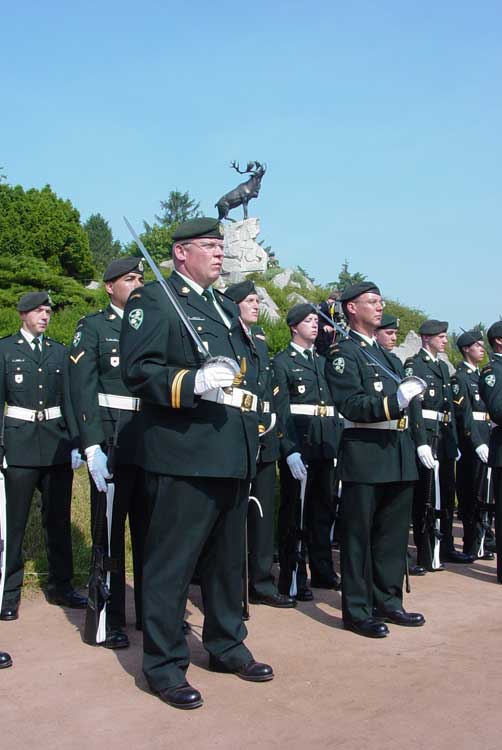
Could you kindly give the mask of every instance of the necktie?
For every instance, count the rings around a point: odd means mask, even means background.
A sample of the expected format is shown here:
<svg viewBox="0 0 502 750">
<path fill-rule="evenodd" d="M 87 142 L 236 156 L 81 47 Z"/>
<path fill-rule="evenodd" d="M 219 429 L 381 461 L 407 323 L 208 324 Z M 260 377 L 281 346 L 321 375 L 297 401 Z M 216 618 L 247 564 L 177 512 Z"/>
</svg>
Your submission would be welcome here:
<svg viewBox="0 0 502 750">
<path fill-rule="evenodd" d="M 312 353 L 310 350 L 306 350 L 305 349 L 304 354 L 306 358 L 312 365 L 313 362 Z"/>
<path fill-rule="evenodd" d="M 213 303 L 214 299 L 212 294 L 210 290 L 209 289 L 205 289 L 202 293 L 202 295 L 207 302 Z"/>
<path fill-rule="evenodd" d="M 34 347 L 34 351 L 38 361 L 40 361 L 42 352 L 41 343 L 40 339 L 37 336 L 33 341 Z"/>
</svg>

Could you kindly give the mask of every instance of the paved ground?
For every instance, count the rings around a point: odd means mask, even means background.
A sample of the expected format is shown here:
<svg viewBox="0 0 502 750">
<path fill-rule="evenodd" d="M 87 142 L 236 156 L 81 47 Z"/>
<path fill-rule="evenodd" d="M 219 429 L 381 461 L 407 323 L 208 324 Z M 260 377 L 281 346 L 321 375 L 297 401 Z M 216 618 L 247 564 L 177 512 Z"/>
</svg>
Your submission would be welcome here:
<svg viewBox="0 0 502 750">
<path fill-rule="evenodd" d="M 248 643 L 257 658 L 274 664 L 276 680 L 263 684 L 248 684 L 233 676 L 210 673 L 200 639 L 202 618 L 197 587 L 189 602 L 189 619 L 194 631 L 189 637 L 193 661 L 187 677 L 205 696 L 204 707 L 187 713 L 172 709 L 147 692 L 141 669 L 141 634 L 128 627 L 132 648 L 118 653 L 86 646 L 80 640 L 84 614 L 48 605 L 41 594 L 24 597 L 18 622 L 0 622 L 0 648 L 11 652 L 15 666 L 0 673 L 0 735 L 3 748 L 22 750 L 73 750 L 103 748 L 107 750 L 156 750 L 174 748 L 314 748 L 393 750 L 439 749 L 498 750 L 501 745 L 499 713 L 502 693 L 502 587 L 496 583 L 494 562 L 479 562 L 472 566 L 450 566 L 447 571 L 412 579 L 413 593 L 406 598 L 406 609 L 423 611 L 428 621 L 424 628 L 413 629 L 391 626 L 391 636 L 378 641 L 362 638 L 341 629 L 340 596 L 336 592 L 316 590 L 316 602 L 300 604 L 297 610 L 281 611 L 262 606 L 252 606 Z"/>
</svg>

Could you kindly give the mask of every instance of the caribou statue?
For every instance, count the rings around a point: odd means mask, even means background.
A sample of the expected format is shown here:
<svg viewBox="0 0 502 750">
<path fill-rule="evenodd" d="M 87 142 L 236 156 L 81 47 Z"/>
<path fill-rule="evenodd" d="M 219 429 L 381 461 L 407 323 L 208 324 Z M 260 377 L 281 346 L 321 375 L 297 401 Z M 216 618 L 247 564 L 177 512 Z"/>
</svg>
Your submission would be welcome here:
<svg viewBox="0 0 502 750">
<path fill-rule="evenodd" d="M 248 212 L 247 208 L 249 200 L 258 196 L 261 185 L 261 181 L 266 171 L 266 165 L 262 165 L 257 161 L 248 162 L 246 169 L 241 171 L 237 162 L 233 161 L 230 166 L 236 170 L 239 174 L 251 174 L 250 178 L 246 181 L 240 184 L 234 189 L 222 196 L 215 205 L 218 208 L 219 220 L 227 218 L 230 210 L 241 205 L 243 205 L 244 219 L 248 219 Z"/>
</svg>

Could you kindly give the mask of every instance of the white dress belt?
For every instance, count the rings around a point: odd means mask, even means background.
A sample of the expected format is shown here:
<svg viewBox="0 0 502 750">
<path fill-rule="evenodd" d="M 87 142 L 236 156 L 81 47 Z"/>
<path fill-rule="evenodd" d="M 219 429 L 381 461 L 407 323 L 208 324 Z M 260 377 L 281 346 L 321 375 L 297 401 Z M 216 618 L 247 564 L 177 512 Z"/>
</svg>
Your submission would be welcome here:
<svg viewBox="0 0 502 750">
<path fill-rule="evenodd" d="M 57 406 L 39 410 L 33 410 L 17 406 L 7 405 L 5 413 L 5 416 L 29 422 L 42 421 L 50 420 L 59 418 L 62 416 L 61 407 Z"/>
<path fill-rule="evenodd" d="M 472 414 L 474 421 L 489 422 L 490 422 L 490 418 L 488 412 L 473 411 Z"/>
<path fill-rule="evenodd" d="M 424 419 L 434 420 L 438 420 L 443 423 L 447 424 L 452 421 L 452 417 L 451 412 L 439 412 L 432 410 L 426 409 L 422 409 L 422 415 Z"/>
<path fill-rule="evenodd" d="M 210 390 L 200 395 L 201 399 L 241 409 L 241 411 L 250 411 L 257 412 L 258 398 L 254 393 L 235 387 L 233 387 L 229 393 L 220 388 Z"/>
<path fill-rule="evenodd" d="M 299 404 L 291 404 L 290 407 L 291 414 L 326 417 L 334 417 L 334 407 L 325 405 Z"/>
<path fill-rule="evenodd" d="M 139 411 L 141 407 L 141 399 L 136 397 L 115 395 L 112 394 L 98 393 L 98 401 L 99 405 L 105 407 L 131 411 Z"/>
<path fill-rule="evenodd" d="M 378 422 L 363 422 L 353 422 L 344 418 L 344 429 L 354 429 L 352 428 L 365 429 L 390 430 L 405 431 L 408 427 L 408 417 L 406 416 L 396 420 L 389 420 Z"/>
</svg>

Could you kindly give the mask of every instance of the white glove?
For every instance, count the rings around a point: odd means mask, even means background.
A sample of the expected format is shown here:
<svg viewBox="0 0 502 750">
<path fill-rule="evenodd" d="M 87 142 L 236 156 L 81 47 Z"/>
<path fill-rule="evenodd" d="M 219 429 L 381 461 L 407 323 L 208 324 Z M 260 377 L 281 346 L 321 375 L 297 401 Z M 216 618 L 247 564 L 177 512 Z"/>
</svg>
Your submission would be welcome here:
<svg viewBox="0 0 502 750">
<path fill-rule="evenodd" d="M 486 464 L 488 461 L 489 452 L 488 445 L 486 444 L 482 444 L 475 449 L 478 456 L 481 461 Z"/>
<path fill-rule="evenodd" d="M 235 361 L 228 358 L 219 358 L 205 364 L 196 372 L 194 392 L 197 396 L 219 387 L 223 388 L 231 386 L 236 375 L 239 371 L 239 367 Z"/>
<path fill-rule="evenodd" d="M 84 462 L 81 456 L 79 449 L 74 448 L 76 449 L 72 449 L 71 454 L 71 464 L 72 470 L 77 470 L 81 467 Z"/>
<path fill-rule="evenodd" d="M 93 445 L 85 449 L 89 471 L 99 492 L 107 492 L 107 486 L 106 479 L 112 478 L 107 466 L 107 458 L 99 445 Z"/>
<path fill-rule="evenodd" d="M 291 472 L 292 476 L 296 479 L 301 481 L 307 477 L 307 471 L 299 452 L 294 452 L 287 457 L 286 460 Z"/>
<path fill-rule="evenodd" d="M 458 448 L 457 450 L 457 454 L 455 458 L 455 461 L 458 462 L 460 460 L 461 456 L 462 455 L 460 450 Z"/>
<path fill-rule="evenodd" d="M 421 394 L 425 390 L 426 384 L 418 378 L 414 377 L 410 377 L 410 378 L 403 380 L 400 384 L 397 390 L 397 396 L 398 404 L 401 410 L 406 408 L 414 397 Z"/>
<path fill-rule="evenodd" d="M 434 458 L 432 452 L 430 445 L 422 445 L 417 447 L 417 451 L 418 457 L 421 463 L 428 469 L 433 470 L 437 462 Z"/>
</svg>

